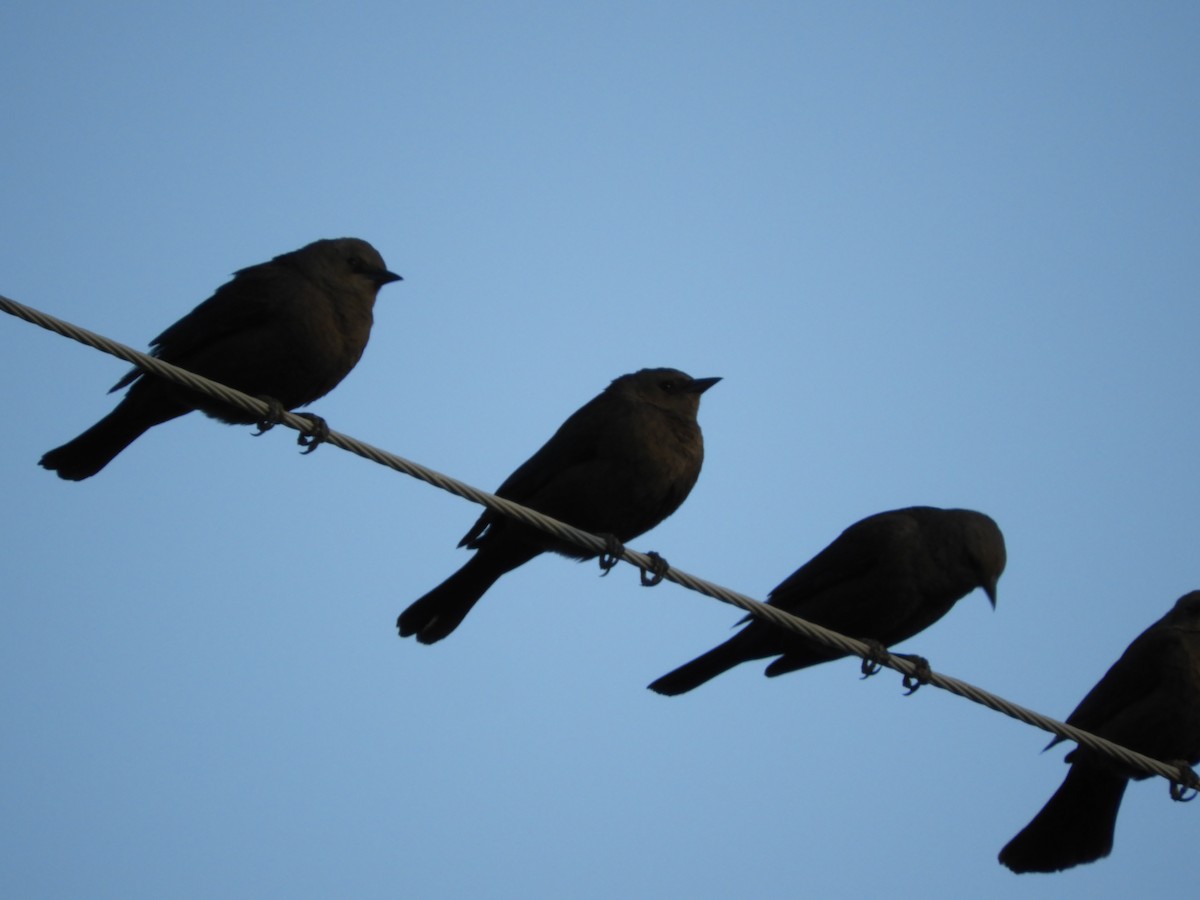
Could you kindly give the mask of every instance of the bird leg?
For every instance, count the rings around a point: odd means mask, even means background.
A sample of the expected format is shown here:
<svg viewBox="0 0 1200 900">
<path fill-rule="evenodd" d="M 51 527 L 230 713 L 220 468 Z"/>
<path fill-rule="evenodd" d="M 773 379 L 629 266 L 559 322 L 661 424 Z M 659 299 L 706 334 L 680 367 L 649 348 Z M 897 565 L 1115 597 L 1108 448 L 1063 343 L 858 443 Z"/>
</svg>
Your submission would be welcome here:
<svg viewBox="0 0 1200 900">
<path fill-rule="evenodd" d="M 904 674 L 902 684 L 907 690 L 905 696 L 909 696 L 914 693 L 923 685 L 929 683 L 932 676 L 932 671 L 927 659 L 915 654 L 893 654 L 898 657 L 909 661 L 916 667 L 914 672 L 910 674 Z"/>
<path fill-rule="evenodd" d="M 862 678 L 868 678 L 878 673 L 891 655 L 883 644 L 876 640 L 869 638 L 861 639 L 868 647 L 869 652 L 867 656 L 863 657 L 861 666 Z"/>
<path fill-rule="evenodd" d="M 640 568 L 640 579 L 642 586 L 655 586 L 661 582 L 670 568 L 667 561 L 656 552 L 650 551 L 647 555 L 650 560 L 649 568 Z"/>
<path fill-rule="evenodd" d="M 268 411 L 262 420 L 256 423 L 259 430 L 252 436 L 260 436 L 271 430 L 274 426 L 280 423 L 286 410 L 281 402 L 276 398 L 265 395 L 260 395 L 256 398 L 268 405 Z"/>
<path fill-rule="evenodd" d="M 598 535 L 605 540 L 605 549 L 599 556 L 598 561 L 603 575 L 607 575 L 610 570 L 616 566 L 625 550 L 623 543 L 617 539 L 615 535 L 610 533 L 605 533 Z"/>
<path fill-rule="evenodd" d="M 1200 777 L 1185 760 L 1175 760 L 1170 763 L 1178 768 L 1180 777 L 1178 781 L 1172 780 L 1170 784 L 1170 795 L 1173 800 L 1180 802 L 1189 802 L 1195 799 L 1200 789 Z"/>
<path fill-rule="evenodd" d="M 301 455 L 306 455 L 312 452 L 321 444 L 329 440 L 330 430 L 325 418 L 309 412 L 303 412 L 295 414 L 309 421 L 313 427 L 312 433 L 299 433 L 296 444 L 306 448 Z"/>
</svg>

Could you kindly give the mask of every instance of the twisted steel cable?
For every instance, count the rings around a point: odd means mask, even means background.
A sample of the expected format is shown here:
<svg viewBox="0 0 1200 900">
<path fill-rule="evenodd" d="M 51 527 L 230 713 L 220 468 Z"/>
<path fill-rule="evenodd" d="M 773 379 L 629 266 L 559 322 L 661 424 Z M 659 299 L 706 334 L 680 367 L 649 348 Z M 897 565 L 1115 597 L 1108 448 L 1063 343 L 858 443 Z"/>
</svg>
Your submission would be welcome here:
<svg viewBox="0 0 1200 900">
<path fill-rule="evenodd" d="M 931 671 L 920 671 L 918 664 L 901 656 L 886 653 L 880 658 L 878 649 L 666 564 L 660 556 L 613 546 L 611 542 L 339 432 L 331 430 L 324 442 L 421 480 L 597 553 L 603 562 L 614 557 L 622 559 L 642 570 L 642 584 L 651 585 L 665 579 L 737 607 L 756 617 L 830 647 L 888 667 L 922 683 L 928 683 L 1110 757 L 1131 768 L 1164 777 L 1172 783 L 1172 798 L 1183 799 L 1180 786 L 1200 791 L 1200 779 L 1189 766 L 1162 762 L 1060 721 L 1041 714 L 958 679 Z M 263 419 L 271 412 L 268 403 L 0 295 L 0 309 L 14 316 L 127 361 L 152 374 L 209 395 Z M 310 419 L 285 411 L 279 421 L 308 436 L 318 428 Z"/>
</svg>

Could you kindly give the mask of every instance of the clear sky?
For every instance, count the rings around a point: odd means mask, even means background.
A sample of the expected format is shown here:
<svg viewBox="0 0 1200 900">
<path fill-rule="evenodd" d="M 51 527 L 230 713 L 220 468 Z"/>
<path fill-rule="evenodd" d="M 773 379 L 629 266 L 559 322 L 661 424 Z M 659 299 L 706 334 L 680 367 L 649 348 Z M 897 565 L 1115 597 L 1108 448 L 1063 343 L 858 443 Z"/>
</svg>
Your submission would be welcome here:
<svg viewBox="0 0 1200 900">
<path fill-rule="evenodd" d="M 336 428 L 490 490 L 617 374 L 660 364 L 725 379 L 703 398 L 706 468 L 684 508 L 632 546 L 758 598 L 860 517 L 912 503 L 983 509 L 1002 525 L 1010 554 L 995 613 L 977 591 L 925 634 L 902 645 L 942 670 L 1052 715 L 1065 716 L 1133 638 L 1200 581 L 1197 248 L 1200 244 L 1200 8 L 1186 3 L 73 3 L 12 1 L 0 8 L 0 292 L 140 348 L 234 271 L 323 237 L 365 237 L 406 280 L 383 290 L 364 361 L 316 410 Z M 635 572 L 545 557 L 502 579 L 453 637 L 429 648 L 395 636 L 395 614 L 468 558 L 454 546 L 479 512 L 472 504 L 329 447 L 303 458 L 285 429 L 260 438 L 194 414 L 151 431 L 93 480 L 69 484 L 36 467 L 37 458 L 106 414 L 124 362 L 0 316 L 3 627 L 0 631 L 0 882 L 20 898 L 397 897 L 922 897 L 1193 897 L 1200 807 L 1171 803 L 1161 779 L 1128 790 L 1112 858 L 1057 876 L 1012 876 L 995 853 L 1039 809 L 1066 772 L 1045 734 L 930 687 L 906 699 L 893 673 L 863 682 L 850 660 L 768 681 L 749 664 L 680 699 L 652 695 L 645 684 L 726 637 L 739 612 L 671 584 L 643 590 Z"/>
</svg>

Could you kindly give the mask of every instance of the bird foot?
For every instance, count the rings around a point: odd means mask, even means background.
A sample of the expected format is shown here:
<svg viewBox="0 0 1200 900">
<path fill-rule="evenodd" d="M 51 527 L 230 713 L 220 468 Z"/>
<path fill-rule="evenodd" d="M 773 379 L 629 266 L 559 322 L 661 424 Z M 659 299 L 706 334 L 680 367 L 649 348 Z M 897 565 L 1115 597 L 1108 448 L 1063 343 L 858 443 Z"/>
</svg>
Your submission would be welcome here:
<svg viewBox="0 0 1200 900">
<path fill-rule="evenodd" d="M 1172 780 L 1170 784 L 1170 793 L 1171 799 L 1180 802 L 1189 802 L 1195 799 L 1200 789 L 1200 778 L 1186 760 L 1175 760 L 1170 763 L 1178 768 L 1180 776 L 1178 780 Z"/>
<path fill-rule="evenodd" d="M 869 654 L 862 659 L 861 670 L 863 679 L 873 676 L 878 673 L 891 655 L 883 644 L 876 640 L 868 638 L 861 640 L 868 646 Z"/>
<path fill-rule="evenodd" d="M 296 444 L 305 448 L 302 455 L 310 454 L 321 444 L 329 440 L 330 434 L 330 429 L 325 419 L 313 413 L 303 412 L 296 415 L 307 420 L 313 425 L 312 433 L 299 433 Z"/>
<path fill-rule="evenodd" d="M 623 543 L 610 533 L 598 535 L 605 540 L 605 550 L 599 555 L 598 562 L 603 575 L 607 575 L 612 568 L 616 566 L 625 550 Z"/>
<path fill-rule="evenodd" d="M 662 582 L 669 569 L 667 561 L 656 552 L 650 551 L 647 555 L 650 560 L 650 567 L 640 569 L 640 579 L 642 586 L 654 586 Z"/>
<path fill-rule="evenodd" d="M 264 418 L 257 423 L 258 431 L 253 433 L 253 436 L 261 436 L 280 423 L 286 410 L 280 401 L 276 398 L 264 395 L 260 395 L 256 398 L 267 404 L 269 408 Z"/>
<path fill-rule="evenodd" d="M 916 668 L 912 674 L 904 674 L 902 684 L 907 690 L 904 696 L 909 696 L 916 692 L 922 685 L 929 683 L 932 677 L 932 671 L 927 659 L 915 654 L 893 654 L 912 663 Z"/>
</svg>

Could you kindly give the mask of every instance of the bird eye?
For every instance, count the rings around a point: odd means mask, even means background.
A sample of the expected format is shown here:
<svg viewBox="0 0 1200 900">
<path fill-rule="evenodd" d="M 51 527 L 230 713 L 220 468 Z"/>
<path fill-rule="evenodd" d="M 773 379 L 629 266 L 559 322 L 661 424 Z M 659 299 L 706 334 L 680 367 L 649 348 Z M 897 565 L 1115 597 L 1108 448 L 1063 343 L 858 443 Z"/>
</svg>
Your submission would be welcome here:
<svg viewBox="0 0 1200 900">
<path fill-rule="evenodd" d="M 366 271 L 367 267 L 364 261 L 358 256 L 351 256 L 348 261 L 350 268 L 353 272 L 360 273 Z"/>
<path fill-rule="evenodd" d="M 677 386 L 675 381 L 669 379 L 660 383 L 660 386 L 663 391 L 667 393 L 673 393 L 676 389 Z"/>
</svg>

